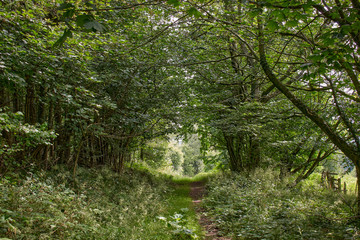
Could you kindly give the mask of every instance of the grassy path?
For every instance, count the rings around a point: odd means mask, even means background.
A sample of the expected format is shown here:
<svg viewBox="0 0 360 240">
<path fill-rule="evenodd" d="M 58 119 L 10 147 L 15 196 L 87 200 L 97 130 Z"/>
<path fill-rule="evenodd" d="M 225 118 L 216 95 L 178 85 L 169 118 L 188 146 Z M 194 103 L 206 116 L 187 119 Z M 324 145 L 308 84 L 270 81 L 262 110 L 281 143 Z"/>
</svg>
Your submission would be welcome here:
<svg viewBox="0 0 360 240">
<path fill-rule="evenodd" d="M 183 225 L 185 230 L 189 230 L 193 232 L 192 236 L 197 236 L 197 239 L 204 239 L 204 233 L 200 224 L 199 225 L 199 220 L 196 212 L 194 208 L 192 203 L 192 199 L 190 196 L 191 189 L 189 183 L 185 182 L 186 183 L 174 183 L 174 190 L 169 198 L 169 215 L 172 220 L 178 214 L 184 215 L 181 220 L 181 225 Z M 181 239 L 191 239 L 189 235 L 187 238 L 183 235 Z"/>
<path fill-rule="evenodd" d="M 192 204 L 195 211 L 196 212 L 199 223 L 204 232 L 203 239 L 208 240 L 231 240 L 231 238 L 229 238 L 221 237 L 215 223 L 207 216 L 204 214 L 204 210 L 201 206 L 201 203 L 204 196 L 206 192 L 205 189 L 205 182 L 203 181 L 196 181 L 190 183 L 190 196 L 192 199 Z"/>
<path fill-rule="evenodd" d="M 169 201 L 169 215 L 174 216 L 179 213 L 183 213 L 183 210 L 186 209 L 184 225 L 185 229 L 192 230 L 193 234 L 193 237 L 196 235 L 196 238 L 192 238 L 190 236 L 178 239 L 194 239 L 217 240 L 230 240 L 230 238 L 221 237 L 215 223 L 203 212 L 205 212 L 201 205 L 202 200 L 205 194 L 205 179 L 197 180 L 187 179 L 184 181 L 175 181 L 174 185 L 174 190 L 171 194 Z"/>
</svg>

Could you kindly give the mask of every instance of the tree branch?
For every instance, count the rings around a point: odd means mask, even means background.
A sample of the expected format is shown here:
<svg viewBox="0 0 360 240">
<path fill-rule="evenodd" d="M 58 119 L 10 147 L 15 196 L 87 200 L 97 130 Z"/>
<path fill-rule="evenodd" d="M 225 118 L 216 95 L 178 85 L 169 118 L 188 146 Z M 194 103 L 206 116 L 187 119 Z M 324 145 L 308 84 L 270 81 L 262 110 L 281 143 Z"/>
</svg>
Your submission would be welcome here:
<svg viewBox="0 0 360 240">
<path fill-rule="evenodd" d="M 358 150 L 360 153 L 360 142 L 359 138 L 358 138 L 355 130 L 352 125 L 350 121 L 343 110 L 339 105 L 338 99 L 336 93 L 335 88 L 333 84 L 332 79 L 325 75 L 324 77 L 327 79 L 330 84 L 332 90 L 332 94 L 334 99 L 335 106 L 340 116 L 344 123 L 347 127 L 355 142 Z"/>
<path fill-rule="evenodd" d="M 360 153 L 351 146 L 343 139 L 333 131 L 331 127 L 327 123 L 327 122 L 311 109 L 302 101 L 295 96 L 274 74 L 269 66 L 266 58 L 265 47 L 262 24 L 258 18 L 258 25 L 259 35 L 258 40 L 260 60 L 260 64 L 264 72 L 268 78 L 295 106 L 306 116 L 320 128 L 339 149 L 356 164 L 360 164 Z"/>
</svg>

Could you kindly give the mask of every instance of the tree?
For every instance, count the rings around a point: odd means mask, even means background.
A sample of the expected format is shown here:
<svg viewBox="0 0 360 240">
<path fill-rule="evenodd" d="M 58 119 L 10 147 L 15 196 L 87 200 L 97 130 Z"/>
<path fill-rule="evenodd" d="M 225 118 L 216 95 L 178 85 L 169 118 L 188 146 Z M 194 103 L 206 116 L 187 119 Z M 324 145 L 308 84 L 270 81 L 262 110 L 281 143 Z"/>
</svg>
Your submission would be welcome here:
<svg viewBox="0 0 360 240">
<path fill-rule="evenodd" d="M 359 1 L 345 2 L 336 1 L 328 4 L 312 2 L 305 4 L 288 3 L 287 10 L 295 19 L 287 21 L 284 27 L 279 28 L 272 36 L 285 40 L 286 44 L 280 53 L 271 52 L 279 59 L 275 62 L 269 62 L 268 57 L 271 51 L 266 46 L 268 41 L 264 34 L 270 30 L 264 28 L 264 17 L 259 15 L 257 19 L 258 35 L 258 52 L 261 65 L 267 77 L 300 111 L 320 128 L 333 144 L 341 150 L 353 163 L 357 169 L 358 181 L 358 187 L 360 182 L 360 159 L 359 120 L 356 108 L 357 102 L 360 92 L 358 76 L 358 69 L 356 49 L 360 44 L 357 33 L 359 29 L 359 20 L 356 16 L 359 9 Z M 299 82 L 293 85 L 302 91 L 317 91 L 328 96 L 333 104 L 321 104 L 325 111 L 318 113 L 309 103 L 307 99 L 290 91 L 291 85 L 284 84 L 274 72 L 282 74 L 290 68 L 289 63 L 281 64 L 281 61 L 298 61 L 295 65 L 298 70 L 304 69 L 308 72 Z M 295 42 L 305 49 L 301 54 L 289 57 L 285 55 Z M 270 0 L 267 7 L 275 12 L 281 10 L 284 6 L 277 6 Z M 276 14 L 272 19 L 276 24 L 281 18 Z M 360 213 L 360 193 L 358 199 L 358 210 Z M 304 16 L 307 20 L 300 21 Z M 303 97 L 308 94 L 301 92 Z M 261 11 L 264 6 L 258 6 Z M 305 16 L 301 15 L 305 11 Z M 317 35 L 316 39 L 312 36 Z"/>
<path fill-rule="evenodd" d="M 262 68 L 262 72 L 271 85 L 265 84 L 272 93 L 280 92 L 325 134 L 327 138 L 353 162 L 360 177 L 360 150 L 358 109 L 359 90 L 357 49 L 359 45 L 359 20 L 358 16 L 359 4 L 358 0 L 350 1 L 294 1 L 281 2 L 269 0 L 260 2 L 251 2 L 225 1 L 211 5 L 199 3 L 194 3 L 197 10 L 201 12 L 199 21 L 207 22 L 231 36 L 235 45 L 242 46 L 237 49 L 238 56 L 229 58 L 241 59 L 242 55 L 251 59 Z M 256 85 L 257 81 L 252 79 L 252 83 Z M 359 196 L 359 208 L 360 212 L 360 194 Z M 269 93 L 265 89 L 263 93 Z M 315 98 L 319 99 L 314 103 Z"/>
<path fill-rule="evenodd" d="M 179 153 L 175 151 L 173 151 L 172 153 L 171 151 L 170 158 L 174 171 L 178 171 L 180 167 L 181 161 L 181 157 Z"/>
<path fill-rule="evenodd" d="M 9 1 L 2 1 L 5 11 L 1 12 L 2 29 L 1 36 L 4 43 L 1 47 L 1 79 L 2 87 L 0 91 L 4 115 L 12 119 L 2 122 L 3 136 L 2 143 L 3 149 L 22 148 L 5 153 L 12 159 L 25 160 L 42 168 L 48 168 L 59 163 L 67 164 L 74 167 L 74 176 L 78 165 L 94 166 L 100 164 L 110 165 L 115 170 L 121 172 L 125 162 L 130 160 L 131 152 L 136 151 L 141 143 L 140 139 L 144 136 L 149 139 L 171 132 L 174 127 L 176 105 L 181 97 L 177 80 L 168 79 L 167 69 L 159 69 L 154 64 L 165 59 L 156 53 L 161 45 L 170 43 L 166 39 L 156 42 L 149 41 L 140 48 L 139 44 L 147 35 L 151 40 L 156 33 L 154 23 L 167 16 L 151 15 L 155 12 L 164 11 L 155 5 L 152 9 L 142 9 L 138 3 L 139 8 L 122 7 L 116 12 L 99 9 L 103 5 L 103 1 L 93 1 L 94 5 L 88 4 L 83 9 L 80 3 L 75 1 L 57 5 L 57 1 L 23 1 L 13 4 Z M 8 131 L 4 126 L 10 122 L 20 125 L 27 123 L 31 129 L 41 132 L 43 137 L 37 142 L 25 148 L 14 137 L 15 132 Z M 116 7 L 117 2 L 108 2 L 108 8 Z M 106 25 L 101 34 L 96 31 Z M 20 121 L 20 111 L 24 114 L 24 119 Z M 118 26 L 126 26 L 126 32 Z M 13 161 L 6 160 L 7 165 Z M 19 112 L 16 116 L 11 112 Z M 56 135 L 56 139 L 50 140 Z"/>
<path fill-rule="evenodd" d="M 18 161 L 15 165 L 32 164 L 45 169 L 60 163 L 74 167 L 74 177 L 78 165 L 94 166 L 105 163 L 120 173 L 133 153 L 142 149 L 142 145 L 158 137 L 176 131 L 186 134 L 199 133 L 203 151 L 212 147 L 225 152 L 232 171 L 245 171 L 275 163 L 285 172 L 298 174 L 297 182 L 311 174 L 319 163 L 331 155 L 337 147 L 354 164 L 359 177 L 360 173 L 359 103 L 360 83 L 358 77 L 360 69 L 358 56 L 360 23 L 358 15 L 360 3 L 356 0 L 300 1 L 244 1 L 226 0 L 218 2 L 188 1 L 169 1 L 165 3 L 149 1 L 120 3 L 116 1 L 69 1 L 65 3 L 26 0 L 16 2 L 2 1 L 0 37 L 2 41 L 0 60 L 2 122 L 1 153 L 1 171 L 9 164 Z M 191 174 L 201 169 L 200 153 L 191 148 L 184 148 Z M 360 176 L 358 186 L 360 191 Z"/>
<path fill-rule="evenodd" d="M 189 176 L 193 176 L 203 171 L 203 168 L 202 155 L 200 152 L 200 142 L 197 137 L 197 135 L 191 135 L 185 142 L 182 147 L 183 157 L 184 159 L 182 164 L 183 174 Z"/>
</svg>

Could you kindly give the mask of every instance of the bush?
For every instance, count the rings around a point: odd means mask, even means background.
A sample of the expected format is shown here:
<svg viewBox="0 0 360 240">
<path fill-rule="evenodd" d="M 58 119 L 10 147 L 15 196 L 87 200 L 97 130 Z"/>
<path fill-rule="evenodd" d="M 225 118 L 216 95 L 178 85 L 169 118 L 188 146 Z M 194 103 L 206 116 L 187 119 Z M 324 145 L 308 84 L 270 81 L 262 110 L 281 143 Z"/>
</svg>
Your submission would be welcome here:
<svg viewBox="0 0 360 240">
<path fill-rule="evenodd" d="M 36 163 L 30 153 L 34 151 L 37 147 L 42 146 L 51 145 L 51 141 L 56 137 L 55 131 L 48 130 L 47 124 L 42 124 L 32 125 L 25 123 L 23 113 L 21 112 L 14 113 L 10 112 L 6 109 L 0 108 L 0 174 L 8 174 L 22 168 L 30 163 Z"/>
<path fill-rule="evenodd" d="M 225 174 L 211 180 L 208 185 L 208 195 L 203 202 L 204 206 L 215 219 L 221 231 L 225 234 L 233 236 L 236 239 L 352 239 L 359 236 L 358 227 L 351 217 L 353 213 L 347 202 L 354 201 L 354 196 L 341 196 L 337 193 L 332 192 L 322 188 L 319 184 L 313 184 L 305 183 L 302 187 L 290 188 L 287 181 L 281 182 L 275 177 L 279 175 L 271 171 L 258 170 L 257 172 L 249 176 L 234 174 Z"/>
<path fill-rule="evenodd" d="M 155 217 L 162 214 L 166 211 L 166 193 L 170 190 L 164 182 L 153 177 L 145 172 L 135 171 L 130 169 L 122 175 L 118 175 L 105 168 L 99 170 L 79 169 L 76 184 L 72 181 L 70 171 L 60 168 L 59 170 L 47 173 L 42 172 L 29 175 L 26 179 L 19 181 L 2 179 L 0 183 L 0 236 L 15 239 L 171 239 L 172 234 L 162 221 Z"/>
</svg>

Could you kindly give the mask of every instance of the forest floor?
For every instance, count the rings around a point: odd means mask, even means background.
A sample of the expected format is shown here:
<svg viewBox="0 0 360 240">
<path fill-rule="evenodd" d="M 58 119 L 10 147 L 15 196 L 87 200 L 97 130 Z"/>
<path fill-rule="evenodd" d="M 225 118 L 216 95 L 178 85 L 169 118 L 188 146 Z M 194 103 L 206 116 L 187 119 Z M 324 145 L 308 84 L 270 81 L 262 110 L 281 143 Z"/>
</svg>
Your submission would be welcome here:
<svg viewBox="0 0 360 240">
<path fill-rule="evenodd" d="M 204 208 L 201 207 L 201 204 L 202 200 L 206 193 L 205 186 L 205 182 L 201 181 L 197 181 L 195 182 L 191 182 L 190 185 L 190 195 L 195 211 L 199 217 L 199 223 L 205 232 L 205 240 L 231 240 L 231 238 L 223 237 L 221 235 L 213 219 L 206 215 Z"/>
</svg>

